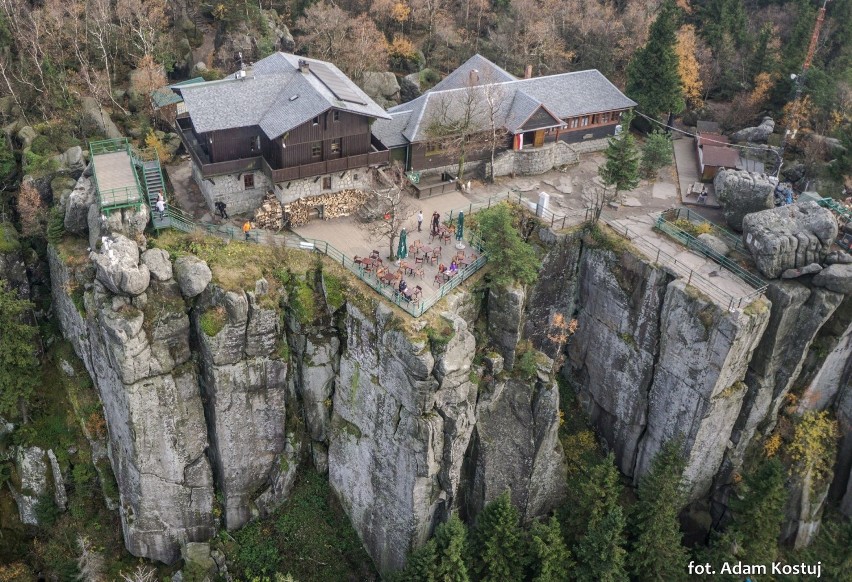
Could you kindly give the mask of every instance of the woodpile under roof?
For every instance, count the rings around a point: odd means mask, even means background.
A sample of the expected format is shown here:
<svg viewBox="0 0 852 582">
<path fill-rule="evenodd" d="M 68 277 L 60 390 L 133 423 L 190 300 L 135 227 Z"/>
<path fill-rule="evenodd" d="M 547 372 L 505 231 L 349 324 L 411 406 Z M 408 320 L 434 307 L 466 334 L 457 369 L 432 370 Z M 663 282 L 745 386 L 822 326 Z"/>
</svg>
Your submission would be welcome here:
<svg viewBox="0 0 852 582">
<path fill-rule="evenodd" d="M 283 207 L 283 211 L 289 218 L 291 226 L 299 226 L 305 224 L 312 218 L 322 218 L 328 220 L 334 218 L 349 216 L 356 212 L 359 208 L 365 204 L 368 198 L 368 194 L 360 190 L 354 189 L 347 189 L 338 192 L 319 195 L 300 199 Z"/>
</svg>

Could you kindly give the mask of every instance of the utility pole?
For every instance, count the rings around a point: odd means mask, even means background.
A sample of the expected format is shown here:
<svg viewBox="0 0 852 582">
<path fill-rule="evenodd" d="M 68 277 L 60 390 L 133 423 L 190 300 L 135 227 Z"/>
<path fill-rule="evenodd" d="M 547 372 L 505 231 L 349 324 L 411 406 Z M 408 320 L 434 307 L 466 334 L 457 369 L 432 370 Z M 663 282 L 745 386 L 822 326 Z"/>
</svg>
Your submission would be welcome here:
<svg viewBox="0 0 852 582">
<path fill-rule="evenodd" d="M 812 62 L 815 52 L 821 29 L 824 21 L 827 4 L 830 0 L 824 0 L 822 5 L 818 11 L 807 53 L 800 74 L 790 76 L 795 80 L 796 88 L 793 104 L 793 108 L 790 115 L 791 119 L 790 127 L 786 128 L 782 140 L 779 153 L 779 166 L 775 177 L 780 177 L 781 166 L 783 165 L 783 158 L 789 135 L 790 139 L 795 138 L 798 128 L 798 115 L 799 102 L 803 90 L 804 78 Z"/>
</svg>

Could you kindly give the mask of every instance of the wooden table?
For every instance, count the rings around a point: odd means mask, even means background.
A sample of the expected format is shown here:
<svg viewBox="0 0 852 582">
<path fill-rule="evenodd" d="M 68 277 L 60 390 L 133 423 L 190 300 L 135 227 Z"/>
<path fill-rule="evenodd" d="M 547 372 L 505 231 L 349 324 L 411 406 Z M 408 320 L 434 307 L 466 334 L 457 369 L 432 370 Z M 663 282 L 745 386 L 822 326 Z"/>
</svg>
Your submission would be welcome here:
<svg viewBox="0 0 852 582">
<path fill-rule="evenodd" d="M 394 273 L 389 272 L 380 276 L 379 278 L 384 284 L 391 285 L 396 279 L 396 274 Z"/>
</svg>

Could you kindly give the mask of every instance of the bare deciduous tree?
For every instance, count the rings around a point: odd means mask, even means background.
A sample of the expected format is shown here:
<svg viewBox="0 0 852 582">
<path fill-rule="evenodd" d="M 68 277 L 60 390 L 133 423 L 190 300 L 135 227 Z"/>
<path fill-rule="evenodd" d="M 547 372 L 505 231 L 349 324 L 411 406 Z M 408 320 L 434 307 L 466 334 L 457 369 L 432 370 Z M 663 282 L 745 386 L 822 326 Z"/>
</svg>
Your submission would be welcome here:
<svg viewBox="0 0 852 582">
<path fill-rule="evenodd" d="M 371 240 L 378 242 L 388 241 L 390 261 L 396 259 L 396 242 L 401 230 L 414 213 L 408 201 L 407 189 L 410 183 L 403 170 L 399 165 L 394 165 L 390 170 L 385 172 L 390 182 L 387 188 L 382 190 L 374 188 L 372 192 L 373 199 L 370 203 L 378 217 L 366 226 Z"/>
<path fill-rule="evenodd" d="M 121 579 L 125 582 L 156 582 L 156 571 L 149 566 L 140 564 L 131 573 L 127 574 L 120 572 Z"/>
<path fill-rule="evenodd" d="M 105 565 L 105 561 L 103 556 L 86 536 L 78 534 L 77 541 L 78 549 L 80 553 L 77 559 L 77 565 L 79 573 L 78 579 L 84 582 L 106 582 Z"/>
<path fill-rule="evenodd" d="M 22 234 L 25 236 L 35 236 L 43 234 L 47 212 L 38 191 L 31 182 L 23 182 L 20 188 L 17 201 L 17 208 L 21 223 Z"/>
</svg>

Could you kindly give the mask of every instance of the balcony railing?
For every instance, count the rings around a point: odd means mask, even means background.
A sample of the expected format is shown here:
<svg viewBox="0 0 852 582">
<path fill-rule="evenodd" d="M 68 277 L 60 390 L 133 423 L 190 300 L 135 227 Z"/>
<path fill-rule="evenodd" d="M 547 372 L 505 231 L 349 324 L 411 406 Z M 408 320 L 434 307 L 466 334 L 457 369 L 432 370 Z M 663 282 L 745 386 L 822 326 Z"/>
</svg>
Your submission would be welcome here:
<svg viewBox="0 0 852 582">
<path fill-rule="evenodd" d="M 363 154 L 344 157 L 280 169 L 272 169 L 266 159 L 261 156 L 211 163 L 193 134 L 186 119 L 178 119 L 176 129 L 185 148 L 200 169 L 203 178 L 226 174 L 241 173 L 260 169 L 275 183 L 345 171 L 389 162 L 390 152 L 386 149 L 373 151 Z"/>
</svg>

